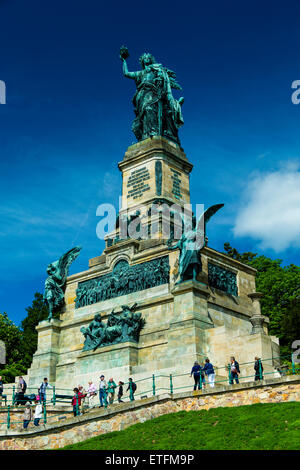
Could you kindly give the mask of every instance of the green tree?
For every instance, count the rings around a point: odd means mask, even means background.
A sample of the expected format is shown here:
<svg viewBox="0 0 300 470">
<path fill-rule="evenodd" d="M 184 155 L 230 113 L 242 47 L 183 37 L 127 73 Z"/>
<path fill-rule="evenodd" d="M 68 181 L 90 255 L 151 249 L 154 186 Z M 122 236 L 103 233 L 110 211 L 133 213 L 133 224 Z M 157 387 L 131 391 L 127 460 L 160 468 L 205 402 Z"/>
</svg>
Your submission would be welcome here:
<svg viewBox="0 0 300 470">
<path fill-rule="evenodd" d="M 23 344 L 22 342 L 23 359 L 24 367 L 29 368 L 31 364 L 33 355 L 37 348 L 37 340 L 38 336 L 36 328 L 39 322 L 46 319 L 48 315 L 48 309 L 43 300 L 43 295 L 37 291 L 34 295 L 34 299 L 31 306 L 26 309 L 27 315 L 21 323 L 21 328 L 23 332 Z"/>
<path fill-rule="evenodd" d="M 22 360 L 23 358 L 22 354 L 23 334 L 19 327 L 16 326 L 9 318 L 6 312 L 0 314 L 0 339 L 5 342 L 6 354 L 6 364 L 1 366 L 1 375 L 5 383 L 6 382 L 12 382 L 16 375 L 24 374 L 26 371 Z"/>
<path fill-rule="evenodd" d="M 228 243 L 224 243 L 224 249 L 226 254 L 237 260 L 254 267 L 257 271 L 256 284 L 257 291 L 261 292 L 265 295 L 261 300 L 262 314 L 270 318 L 269 331 L 270 335 L 275 335 L 280 338 L 281 354 L 291 354 L 291 343 L 295 340 L 300 338 L 299 320 L 300 276 L 300 267 L 293 264 L 286 266 L 281 266 L 282 260 L 278 259 L 274 260 L 265 256 L 250 252 L 240 253 Z"/>
<path fill-rule="evenodd" d="M 0 340 L 4 341 L 6 348 L 6 365 L 1 367 L 1 372 L 4 382 L 13 382 L 16 376 L 25 374 L 31 364 L 33 355 L 37 348 L 37 332 L 35 328 L 39 322 L 47 318 L 48 314 L 47 306 L 44 303 L 42 294 L 36 292 L 31 306 L 26 308 L 27 314 L 22 322 L 20 328 L 11 321 L 6 313 L 0 314 Z"/>
</svg>

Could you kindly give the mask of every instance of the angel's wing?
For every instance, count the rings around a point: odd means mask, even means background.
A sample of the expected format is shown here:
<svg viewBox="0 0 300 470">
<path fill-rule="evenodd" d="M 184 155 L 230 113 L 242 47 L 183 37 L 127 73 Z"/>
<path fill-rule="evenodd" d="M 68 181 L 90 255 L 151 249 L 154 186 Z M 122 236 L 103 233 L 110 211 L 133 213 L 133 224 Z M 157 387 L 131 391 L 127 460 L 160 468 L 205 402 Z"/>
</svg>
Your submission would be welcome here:
<svg viewBox="0 0 300 470">
<path fill-rule="evenodd" d="M 66 279 L 68 275 L 69 268 L 71 264 L 78 256 L 81 250 L 81 247 L 77 246 L 70 250 L 60 257 L 58 264 L 58 268 L 59 274 L 62 280 L 62 283 L 65 283 Z"/>
<path fill-rule="evenodd" d="M 168 69 L 166 69 L 166 71 L 169 77 L 171 88 L 179 90 L 182 90 L 182 87 L 178 84 L 176 80 L 176 76 L 175 72 L 172 71 Z"/>
<path fill-rule="evenodd" d="M 206 234 L 206 227 L 207 223 L 214 214 L 225 205 L 223 204 L 216 204 L 212 206 L 211 206 L 207 209 L 203 213 L 199 218 L 198 222 L 197 223 L 197 233 L 200 229 L 201 231 L 203 226 L 204 230 L 204 234 Z"/>
</svg>

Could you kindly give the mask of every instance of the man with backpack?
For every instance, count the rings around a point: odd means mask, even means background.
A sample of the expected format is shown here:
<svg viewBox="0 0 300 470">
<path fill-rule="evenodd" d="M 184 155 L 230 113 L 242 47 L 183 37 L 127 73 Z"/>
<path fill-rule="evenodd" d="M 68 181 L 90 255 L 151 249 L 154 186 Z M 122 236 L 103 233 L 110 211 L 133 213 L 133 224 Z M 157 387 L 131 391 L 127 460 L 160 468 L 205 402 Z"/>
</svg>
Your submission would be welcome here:
<svg viewBox="0 0 300 470">
<path fill-rule="evenodd" d="M 23 395 L 25 394 L 27 388 L 27 384 L 26 383 L 22 376 L 21 377 L 20 375 L 19 380 L 17 387 L 17 393 Z"/>
<path fill-rule="evenodd" d="M 133 382 L 132 378 L 129 378 L 129 380 L 128 387 L 126 391 L 129 391 L 130 393 L 130 400 L 133 401 L 134 401 L 134 394 L 137 388 L 136 384 Z"/>
</svg>

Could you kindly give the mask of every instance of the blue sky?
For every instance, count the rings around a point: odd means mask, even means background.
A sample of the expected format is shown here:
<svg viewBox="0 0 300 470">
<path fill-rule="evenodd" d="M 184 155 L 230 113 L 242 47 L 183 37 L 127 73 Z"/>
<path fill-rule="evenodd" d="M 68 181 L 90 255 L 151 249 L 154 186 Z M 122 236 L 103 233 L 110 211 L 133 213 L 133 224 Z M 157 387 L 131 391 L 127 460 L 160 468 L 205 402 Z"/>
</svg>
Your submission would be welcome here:
<svg viewBox="0 0 300 470">
<path fill-rule="evenodd" d="M 1 31 L 0 80 L 4 80 L 7 88 L 7 105 L 0 105 L 1 178 L 0 195 L 1 236 L 0 311 L 6 311 L 17 324 L 25 317 L 25 307 L 30 305 L 35 291 L 43 291 L 47 264 L 76 244 L 84 246 L 70 273 L 86 269 L 89 258 L 102 254 L 103 242 L 96 237 L 96 207 L 103 202 L 117 203 L 121 188 L 121 178 L 117 165 L 127 148 L 135 139 L 130 129 L 133 116 L 132 99 L 135 84 L 122 76 L 119 48 L 123 43 L 130 49 L 129 70 L 139 69 L 138 57 L 145 51 L 152 52 L 157 61 L 175 71 L 182 87 L 185 100 L 183 107 L 184 125 L 180 132 L 181 143 L 194 168 L 191 177 L 191 194 L 193 203 L 209 204 L 224 202 L 225 206 L 208 225 L 209 246 L 222 251 L 225 240 L 241 250 L 258 251 L 288 263 L 300 264 L 300 228 L 300 160 L 299 137 L 300 107 L 291 103 L 292 81 L 300 79 L 299 60 L 300 41 L 299 26 L 300 5 L 295 2 L 185 1 L 145 2 L 53 1 L 49 3 L 38 1 L 0 0 Z"/>
</svg>

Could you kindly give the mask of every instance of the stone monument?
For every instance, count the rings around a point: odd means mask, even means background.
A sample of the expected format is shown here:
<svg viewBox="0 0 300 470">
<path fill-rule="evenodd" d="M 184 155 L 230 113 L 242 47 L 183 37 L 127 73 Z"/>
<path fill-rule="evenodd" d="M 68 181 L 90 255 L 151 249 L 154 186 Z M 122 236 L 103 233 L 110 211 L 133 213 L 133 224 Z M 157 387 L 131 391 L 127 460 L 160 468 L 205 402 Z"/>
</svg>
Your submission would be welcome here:
<svg viewBox="0 0 300 470">
<path fill-rule="evenodd" d="M 217 204 L 206 210 L 197 220 L 190 207 L 190 174 L 193 168 L 180 144 L 178 130 L 183 123 L 182 110 L 183 98 L 175 99 L 171 91 L 181 89 L 176 80 L 175 73 L 156 62 L 152 54 L 143 54 L 140 59 L 141 70 L 130 72 L 127 67 L 128 51 L 124 45 L 120 50 L 124 76 L 134 80 L 137 88 L 133 101 L 135 116 L 132 127 L 138 142 L 128 148 L 118 166 L 122 174 L 122 203 L 114 230 L 106 238 L 103 253 L 89 260 L 88 270 L 66 277 L 66 268 L 80 251 L 78 247 L 53 268 L 56 273 L 57 266 L 64 266 L 63 275 L 53 279 L 53 270 L 49 271 L 49 280 L 46 284 L 46 299 L 52 301 L 58 296 L 59 319 L 50 317 L 38 325 L 38 347 L 27 375 L 30 385 L 38 384 L 44 376 L 59 387 L 72 389 L 75 385 L 93 380 L 97 383 L 101 374 L 126 382 L 131 375 L 136 381 L 154 374 L 167 377 L 171 374 L 189 373 L 195 360 L 202 362 L 208 356 L 214 365 L 219 378 L 226 379 L 229 357 L 234 355 L 240 363 L 250 362 L 248 371 L 244 368 L 243 375 L 252 374 L 254 357 L 273 358 L 279 355 L 277 338 L 268 336 L 268 318 L 261 315 L 259 297 L 255 287 L 255 269 L 207 246 L 207 222 L 224 204 Z M 193 386 L 189 376 L 182 376 L 174 386 Z M 149 389 L 149 383 L 140 381 L 139 392 Z M 275 370 L 272 360 L 264 368 L 265 372 Z M 185 208 L 184 218 L 180 211 Z"/>
</svg>

